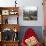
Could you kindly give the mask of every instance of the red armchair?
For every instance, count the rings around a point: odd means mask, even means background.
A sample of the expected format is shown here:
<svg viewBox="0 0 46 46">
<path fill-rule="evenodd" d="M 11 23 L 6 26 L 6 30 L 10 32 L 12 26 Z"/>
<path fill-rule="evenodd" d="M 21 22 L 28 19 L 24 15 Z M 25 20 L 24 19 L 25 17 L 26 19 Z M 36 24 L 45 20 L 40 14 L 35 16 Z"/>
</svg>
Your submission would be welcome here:
<svg viewBox="0 0 46 46">
<path fill-rule="evenodd" d="M 39 42 L 36 37 L 38 36 L 36 34 L 32 28 L 28 28 L 27 31 L 25 33 L 24 37 L 22 38 L 21 46 L 41 46 L 41 44 Z M 30 42 L 27 42 L 28 41 L 32 40 L 32 39 L 35 39 L 34 41 L 35 41 L 36 44 L 35 45 L 27 45 L 29 43 L 29 44 L 32 44 Z M 29 39 L 31 39 L 29 40 Z M 34 37 L 34 38 L 33 37 Z M 36 38 L 36 39 L 35 38 Z M 28 39 L 28 40 L 27 40 Z M 26 41 L 26 42 L 25 41 Z M 33 41 L 32 41 L 33 42 Z"/>
</svg>

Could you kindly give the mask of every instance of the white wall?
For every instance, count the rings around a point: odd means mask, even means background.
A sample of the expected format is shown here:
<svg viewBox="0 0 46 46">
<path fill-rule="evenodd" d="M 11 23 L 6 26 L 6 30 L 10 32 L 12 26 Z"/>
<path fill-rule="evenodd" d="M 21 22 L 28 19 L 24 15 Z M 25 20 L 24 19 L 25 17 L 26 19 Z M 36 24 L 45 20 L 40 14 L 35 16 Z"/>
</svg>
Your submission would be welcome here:
<svg viewBox="0 0 46 46">
<path fill-rule="evenodd" d="M 20 24 L 23 26 L 43 26 L 43 11 L 42 0 L 24 0 L 23 3 L 24 1 L 23 6 L 23 8 L 27 6 L 36 6 L 38 9 L 38 20 L 36 21 L 28 21 L 28 22 L 23 20 L 22 21 L 23 17 L 24 16 L 20 15 L 20 21 L 21 19 Z M 21 10 L 22 10 L 22 9 L 21 8 Z"/>
<path fill-rule="evenodd" d="M 19 24 L 22 26 L 43 26 L 43 11 L 42 0 L 20 0 L 22 1 L 18 0 L 17 1 L 17 2 L 20 8 L 19 11 L 20 9 L 19 13 L 20 11 L 19 16 L 20 14 L 19 19 Z M 36 6 L 38 9 L 38 20 L 36 21 L 28 21 L 28 22 L 23 20 L 23 8 L 27 6 Z M 14 1 L 16 0 L 0 0 L 0 6 L 4 7 L 4 6 L 8 7 L 6 6 L 14 6 L 15 5 Z"/>
</svg>

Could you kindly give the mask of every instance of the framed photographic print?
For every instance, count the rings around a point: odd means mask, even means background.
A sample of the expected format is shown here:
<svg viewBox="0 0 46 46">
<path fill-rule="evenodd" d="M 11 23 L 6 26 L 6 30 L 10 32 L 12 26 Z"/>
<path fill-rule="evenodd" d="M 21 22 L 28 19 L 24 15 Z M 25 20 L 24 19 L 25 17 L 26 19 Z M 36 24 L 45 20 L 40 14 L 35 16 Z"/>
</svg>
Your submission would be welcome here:
<svg viewBox="0 0 46 46">
<path fill-rule="evenodd" d="M 10 15 L 14 15 L 14 12 L 12 11 L 11 10 Z"/>
<path fill-rule="evenodd" d="M 35 6 L 31 7 L 25 7 L 23 10 L 23 19 L 26 20 L 37 20 L 37 7 L 33 7 Z"/>
<path fill-rule="evenodd" d="M 10 10 L 9 13 L 10 15 L 14 15 L 14 10 Z"/>
<path fill-rule="evenodd" d="M 2 15 L 9 15 L 9 10 L 2 10 Z"/>
<path fill-rule="evenodd" d="M 10 10 L 10 13 L 8 14 L 12 15 L 16 15 L 18 12 L 14 10 Z"/>
</svg>

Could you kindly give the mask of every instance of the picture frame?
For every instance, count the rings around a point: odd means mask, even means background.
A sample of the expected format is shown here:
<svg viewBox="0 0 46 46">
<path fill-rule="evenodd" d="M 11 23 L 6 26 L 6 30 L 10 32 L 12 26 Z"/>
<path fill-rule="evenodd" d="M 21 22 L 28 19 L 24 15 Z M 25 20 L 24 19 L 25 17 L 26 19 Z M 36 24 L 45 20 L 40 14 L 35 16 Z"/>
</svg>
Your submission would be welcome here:
<svg viewBox="0 0 46 46">
<path fill-rule="evenodd" d="M 9 15 L 9 10 L 2 10 L 2 15 Z"/>
<path fill-rule="evenodd" d="M 9 13 L 11 15 L 16 15 L 18 12 L 14 10 L 10 10 Z"/>
<path fill-rule="evenodd" d="M 28 6 L 30 7 L 24 7 L 23 10 L 23 20 L 28 20 L 26 21 L 33 20 L 37 20 L 37 9 L 38 11 L 37 7 L 33 6 Z"/>
</svg>

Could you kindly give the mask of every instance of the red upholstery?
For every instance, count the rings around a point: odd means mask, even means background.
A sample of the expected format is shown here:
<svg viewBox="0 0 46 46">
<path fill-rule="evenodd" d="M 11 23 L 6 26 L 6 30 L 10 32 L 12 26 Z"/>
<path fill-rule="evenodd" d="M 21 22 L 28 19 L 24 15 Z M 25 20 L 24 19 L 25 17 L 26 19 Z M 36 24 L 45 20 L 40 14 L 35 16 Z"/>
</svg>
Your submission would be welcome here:
<svg viewBox="0 0 46 46">
<path fill-rule="evenodd" d="M 26 46 L 25 39 L 29 39 L 28 38 L 33 36 L 36 37 L 37 36 L 33 29 L 32 28 L 28 28 L 26 32 L 25 33 L 24 37 L 22 39 L 21 45 L 24 46 Z M 39 42 L 34 46 L 41 46 Z"/>
</svg>

